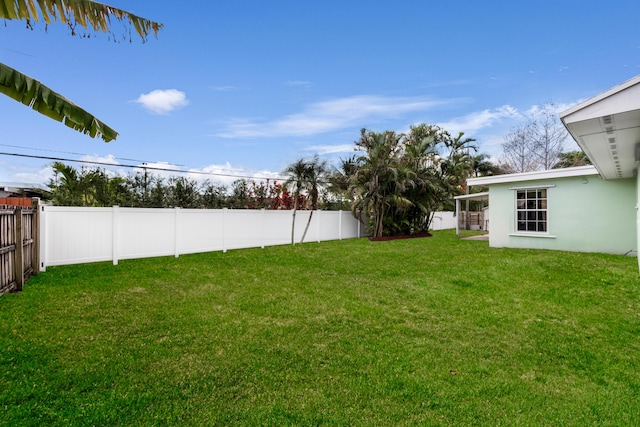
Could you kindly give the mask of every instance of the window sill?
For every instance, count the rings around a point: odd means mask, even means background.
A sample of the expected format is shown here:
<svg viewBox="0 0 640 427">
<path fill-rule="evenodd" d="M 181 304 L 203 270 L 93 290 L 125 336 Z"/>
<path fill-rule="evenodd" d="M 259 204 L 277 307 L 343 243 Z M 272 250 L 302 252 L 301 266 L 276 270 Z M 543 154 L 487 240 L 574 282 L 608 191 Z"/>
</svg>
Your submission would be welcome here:
<svg viewBox="0 0 640 427">
<path fill-rule="evenodd" d="M 509 236 L 518 237 L 526 237 L 543 238 L 547 238 L 554 239 L 557 237 L 556 236 L 546 233 L 534 233 L 519 232 L 515 233 L 509 233 Z"/>
</svg>

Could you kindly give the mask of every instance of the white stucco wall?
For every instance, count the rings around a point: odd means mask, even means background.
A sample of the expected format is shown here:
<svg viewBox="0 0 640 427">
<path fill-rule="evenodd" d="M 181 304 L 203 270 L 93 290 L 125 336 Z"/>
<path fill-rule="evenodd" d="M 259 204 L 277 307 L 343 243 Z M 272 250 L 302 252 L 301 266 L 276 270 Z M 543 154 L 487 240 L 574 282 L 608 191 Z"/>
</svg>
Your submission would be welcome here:
<svg viewBox="0 0 640 427">
<path fill-rule="evenodd" d="M 504 247 L 546 249 L 636 255 L 638 242 L 636 208 L 637 200 L 636 179 L 604 180 L 595 174 L 587 177 L 570 177 L 495 184 L 489 186 L 490 222 L 491 226 L 490 239 L 490 247 Z M 536 186 L 539 185 L 553 185 L 547 190 L 548 208 L 548 233 L 534 237 L 530 234 L 516 232 L 515 217 L 515 188 Z"/>
</svg>

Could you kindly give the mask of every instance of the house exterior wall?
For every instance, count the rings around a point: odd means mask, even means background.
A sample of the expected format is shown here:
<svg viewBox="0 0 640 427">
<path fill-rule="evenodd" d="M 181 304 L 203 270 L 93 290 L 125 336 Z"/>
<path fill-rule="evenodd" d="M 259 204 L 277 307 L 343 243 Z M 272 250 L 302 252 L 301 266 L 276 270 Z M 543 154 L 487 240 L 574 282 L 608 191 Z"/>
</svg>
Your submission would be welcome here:
<svg viewBox="0 0 640 427">
<path fill-rule="evenodd" d="M 637 192 L 636 197 L 636 241 L 639 248 L 640 246 L 640 174 L 637 173 L 639 171 L 636 171 L 636 192 Z M 638 256 L 638 265 L 640 270 L 640 256 Z"/>
<path fill-rule="evenodd" d="M 489 236 L 490 246 L 499 247 L 563 250 L 585 252 L 599 252 L 615 254 L 636 254 L 640 237 L 636 223 L 640 224 L 640 219 L 637 215 L 636 205 L 639 196 L 636 189 L 640 187 L 635 179 L 604 180 L 595 174 L 587 177 L 568 177 L 493 184 L 489 186 L 490 214 L 491 231 Z M 516 188 L 550 186 L 547 190 L 547 233 L 524 233 L 516 231 Z"/>
</svg>

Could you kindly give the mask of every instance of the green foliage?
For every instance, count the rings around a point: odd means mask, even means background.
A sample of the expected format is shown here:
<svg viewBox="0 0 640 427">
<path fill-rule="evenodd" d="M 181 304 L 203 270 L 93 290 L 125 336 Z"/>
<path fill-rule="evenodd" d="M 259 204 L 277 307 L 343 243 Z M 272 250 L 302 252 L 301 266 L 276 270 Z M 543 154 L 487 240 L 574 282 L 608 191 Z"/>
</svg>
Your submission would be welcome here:
<svg viewBox="0 0 640 427">
<path fill-rule="evenodd" d="M 320 192 L 323 188 L 327 186 L 330 171 L 326 161 L 321 161 L 317 155 L 310 159 L 300 159 L 290 165 L 283 171 L 291 177 L 285 182 L 285 186 L 294 186 L 294 200 L 292 221 L 291 242 L 294 243 L 294 236 L 296 211 L 298 207 L 304 208 L 306 204 L 311 211 L 301 239 L 301 244 L 304 240 L 313 216 L 313 212 L 319 208 Z"/>
<path fill-rule="evenodd" d="M 327 185 L 326 194 L 323 201 L 325 206 L 330 209 L 337 210 L 350 210 L 352 205 L 354 198 L 350 184 L 351 178 L 355 173 L 357 169 L 357 157 L 354 155 L 345 159 L 341 159 L 339 167 L 330 170 L 327 177 Z"/>
<path fill-rule="evenodd" d="M 51 201 L 54 205 L 102 207 L 118 205 L 124 207 L 165 208 L 173 207 L 218 209 L 222 208 L 251 209 L 293 209 L 294 198 L 284 185 L 272 180 L 257 181 L 238 180 L 234 182 L 230 189 L 223 185 L 213 183 L 209 180 L 199 182 L 191 178 L 172 176 L 166 180 L 145 170 L 125 176 L 119 176 L 100 168 L 76 168 L 56 161 L 52 166 L 54 175 L 48 184 L 51 192 Z M 300 194 L 299 199 L 302 207 L 306 208 L 306 198 Z"/>
<path fill-rule="evenodd" d="M 0 0 L 0 18 L 7 20 L 25 20 L 28 28 L 41 19 L 47 24 L 54 22 L 67 24 L 75 36 L 75 27 L 79 24 L 85 29 L 112 34 L 111 30 L 112 17 L 125 25 L 125 34 L 131 35 L 131 26 L 144 41 L 152 31 L 156 36 L 163 25 L 140 17 L 123 10 L 90 0 L 37 0 Z M 77 105 L 38 81 L 0 62 L 0 92 L 15 100 L 52 119 L 62 122 L 69 127 L 92 137 L 101 137 L 106 143 L 118 137 L 117 132 Z"/>
<path fill-rule="evenodd" d="M 200 207 L 200 195 L 198 189 L 198 183 L 195 181 L 186 177 L 171 177 L 168 181 L 165 197 L 165 204 L 170 207 L 196 208 Z"/>
<path fill-rule="evenodd" d="M 476 149 L 470 144 L 475 140 L 465 137 L 463 133 L 454 138 L 446 131 L 436 126 L 421 124 L 411 127 L 409 134 L 397 134 L 391 131 L 380 133 L 373 132 L 362 129 L 360 138 L 356 143 L 356 149 L 364 153 L 355 159 L 355 169 L 349 177 L 350 191 L 354 199 L 352 209 L 356 215 L 363 213 L 369 218 L 373 236 L 408 234 L 412 234 L 428 231 L 435 211 L 453 208 L 453 196 L 461 193 L 462 187 L 472 167 L 472 161 L 468 151 Z"/>
<path fill-rule="evenodd" d="M 557 158 L 557 162 L 553 165 L 553 169 L 572 167 L 590 165 L 591 161 L 583 151 L 570 151 L 558 154 Z"/>
<path fill-rule="evenodd" d="M 395 426 L 399 425 L 512 426 L 625 426 L 640 425 L 638 351 L 640 296 L 636 259 L 622 256 L 489 248 L 485 242 L 460 241 L 449 232 L 435 232 L 433 238 L 376 242 L 360 239 L 150 259 L 56 267 L 30 280 L 21 294 L 5 294 L 0 300 L 0 425 L 306 425 Z"/>
<path fill-rule="evenodd" d="M 63 123 L 73 129 L 93 137 L 101 137 L 106 143 L 116 138 L 119 133 L 71 101 L 34 79 L 0 62 L 0 92 L 17 101 L 50 118 Z"/>
<path fill-rule="evenodd" d="M 124 34 L 131 35 L 131 26 L 144 41 L 152 31 L 156 35 L 163 25 L 140 17 L 121 9 L 90 0 L 69 0 L 65 1 L 55 0 L 40 0 L 36 2 L 32 0 L 2 0 L 0 4 L 0 18 L 10 20 L 25 20 L 30 27 L 41 20 L 48 24 L 55 22 L 69 25 L 72 30 L 79 24 L 86 30 L 90 29 L 96 32 L 110 33 L 115 36 L 111 31 L 112 17 L 126 26 Z"/>
<path fill-rule="evenodd" d="M 227 189 L 225 186 L 213 183 L 207 179 L 202 186 L 202 193 L 201 195 L 204 208 L 211 209 L 220 209 L 226 207 L 227 193 L 226 195 Z"/>
</svg>

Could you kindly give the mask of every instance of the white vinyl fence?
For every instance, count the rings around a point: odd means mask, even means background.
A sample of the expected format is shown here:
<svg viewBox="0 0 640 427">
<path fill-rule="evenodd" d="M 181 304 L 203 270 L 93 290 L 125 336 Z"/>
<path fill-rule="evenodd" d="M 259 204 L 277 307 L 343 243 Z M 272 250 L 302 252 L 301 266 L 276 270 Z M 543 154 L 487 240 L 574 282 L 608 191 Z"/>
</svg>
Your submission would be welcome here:
<svg viewBox="0 0 640 427">
<path fill-rule="evenodd" d="M 433 218 L 430 229 L 432 230 L 436 230 L 455 229 L 458 218 L 457 216 L 454 216 L 454 212 L 448 211 L 450 212 L 436 212 Z"/>
<path fill-rule="evenodd" d="M 212 210 L 175 208 L 171 209 L 127 208 L 93 208 L 40 206 L 40 270 L 44 271 L 49 266 L 105 261 L 112 261 L 115 266 L 119 260 L 163 256 L 178 256 L 183 254 L 291 244 L 292 211 L 268 210 L 240 210 L 220 209 Z M 365 227 L 348 211 L 314 211 L 305 242 L 336 240 L 363 237 L 366 233 Z M 440 212 L 435 214 L 432 226 L 434 230 L 455 228 L 455 219 L 452 212 Z M 294 241 L 299 244 L 311 211 L 303 210 L 296 213 Z"/>
<path fill-rule="evenodd" d="M 264 210 L 236 210 L 222 209 L 212 210 L 194 209 L 102 208 L 59 207 L 41 206 L 40 271 L 50 266 L 105 261 L 112 261 L 115 266 L 119 260 L 160 256 L 178 256 L 184 254 L 287 244 L 291 244 L 292 211 Z M 335 211 L 314 211 L 305 242 L 314 242 L 361 237 L 365 232 L 359 221 L 352 216 L 351 212 Z M 299 242 L 306 226 L 311 211 L 305 210 L 296 212 L 295 233 L 295 243 Z"/>
</svg>

